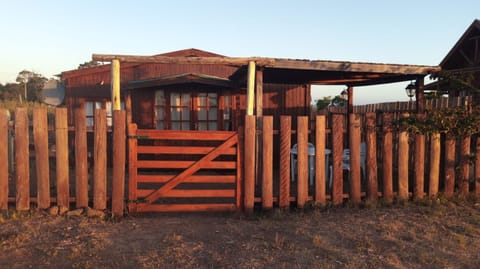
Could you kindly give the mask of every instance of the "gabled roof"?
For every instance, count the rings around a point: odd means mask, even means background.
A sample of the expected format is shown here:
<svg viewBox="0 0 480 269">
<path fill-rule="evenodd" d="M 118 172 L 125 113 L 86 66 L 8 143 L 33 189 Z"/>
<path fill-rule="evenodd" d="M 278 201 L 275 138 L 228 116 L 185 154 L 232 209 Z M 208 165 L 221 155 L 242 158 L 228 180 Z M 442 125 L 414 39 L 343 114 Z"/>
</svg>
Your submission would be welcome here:
<svg viewBox="0 0 480 269">
<path fill-rule="evenodd" d="M 440 65 L 444 70 L 462 69 L 480 65 L 480 20 L 476 19 L 472 23 L 441 62 Z"/>
<path fill-rule="evenodd" d="M 169 52 L 155 55 L 153 56 L 179 57 L 225 57 L 225 56 L 211 52 L 197 49 L 195 48 L 188 48 L 190 49 L 186 49 Z"/>
</svg>

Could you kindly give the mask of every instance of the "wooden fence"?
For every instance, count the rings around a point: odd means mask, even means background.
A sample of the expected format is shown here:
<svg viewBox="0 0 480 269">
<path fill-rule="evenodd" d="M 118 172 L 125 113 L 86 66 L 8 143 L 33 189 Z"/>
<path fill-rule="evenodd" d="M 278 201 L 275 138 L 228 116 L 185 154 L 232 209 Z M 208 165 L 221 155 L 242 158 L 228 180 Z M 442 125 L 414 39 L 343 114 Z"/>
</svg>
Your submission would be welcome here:
<svg viewBox="0 0 480 269">
<path fill-rule="evenodd" d="M 353 107 L 353 113 L 362 113 L 382 111 L 383 112 L 414 112 L 416 108 L 416 101 L 409 101 L 405 102 L 393 102 L 379 103 L 363 105 L 358 105 Z M 465 96 L 463 97 L 444 97 L 428 99 L 425 100 L 425 107 L 427 110 L 431 110 L 447 108 L 459 107 L 466 106 L 472 103 L 472 96 Z"/>
<path fill-rule="evenodd" d="M 33 202 L 38 208 L 45 209 L 55 204 L 69 208 L 72 202 L 77 209 L 91 206 L 95 209 L 104 210 L 110 204 L 113 215 L 123 216 L 124 210 L 126 142 L 125 111 L 114 111 L 113 118 L 113 150 L 112 154 L 113 164 L 111 175 L 107 175 L 107 119 L 105 110 L 96 110 L 94 121 L 93 169 L 89 169 L 89 164 L 87 146 L 87 133 L 85 109 L 75 109 L 75 125 L 72 129 L 67 126 L 67 108 L 59 108 L 55 110 L 54 122 L 48 123 L 46 108 L 34 108 L 31 120 L 26 108 L 16 108 L 14 115 L 14 121 L 9 123 L 8 110 L 0 109 L 0 157 L 0 210 L 8 209 L 8 202 L 14 202 L 16 210 L 29 210 Z M 69 158 L 69 152 L 74 152 L 75 166 L 73 179 L 70 171 Z M 15 150 L 9 154 L 10 134 L 13 130 Z M 69 131 L 74 131 L 74 149 L 69 142 Z M 111 191 L 107 190 L 107 178 L 111 179 Z M 34 174 L 32 177 L 30 165 L 35 165 Z M 14 165 L 9 173 L 9 159 Z"/>
<path fill-rule="evenodd" d="M 280 130 L 272 130 L 272 116 L 267 116 L 257 119 L 263 122 L 261 130 L 256 130 L 256 116 L 247 116 L 245 129 L 244 194 L 244 206 L 246 211 L 252 211 L 255 203 L 261 203 L 261 207 L 268 210 L 275 205 L 282 208 L 290 206 L 292 202 L 298 207 L 302 208 L 310 201 L 316 204 L 325 204 L 328 200 L 335 206 L 347 201 L 356 204 L 360 203 L 363 196 L 367 202 L 381 199 L 388 204 L 396 200 L 420 200 L 426 197 L 435 198 L 441 193 L 448 198 L 456 194 L 465 196 L 469 193 L 480 194 L 480 157 L 480 139 L 469 137 L 459 138 L 437 134 L 429 135 L 418 134 L 414 135 L 393 128 L 392 123 L 393 113 L 367 113 L 365 114 L 350 114 L 347 121 L 344 114 L 317 115 L 309 129 L 309 120 L 307 116 L 298 117 L 296 126 L 292 129 L 290 116 L 281 116 Z M 261 162 L 262 171 L 255 173 L 255 164 Z M 309 149 L 309 141 L 315 148 L 313 156 Z M 272 141 L 279 141 L 278 149 L 272 146 Z M 260 144 L 256 145 L 256 141 L 262 141 L 261 149 L 256 149 Z M 293 143 L 297 144 L 297 151 L 292 151 Z M 274 155 L 280 157 L 274 164 Z M 260 153 L 255 161 L 256 151 Z M 313 184 L 308 182 L 313 178 Z M 292 162 L 291 158 L 297 159 Z"/>
</svg>

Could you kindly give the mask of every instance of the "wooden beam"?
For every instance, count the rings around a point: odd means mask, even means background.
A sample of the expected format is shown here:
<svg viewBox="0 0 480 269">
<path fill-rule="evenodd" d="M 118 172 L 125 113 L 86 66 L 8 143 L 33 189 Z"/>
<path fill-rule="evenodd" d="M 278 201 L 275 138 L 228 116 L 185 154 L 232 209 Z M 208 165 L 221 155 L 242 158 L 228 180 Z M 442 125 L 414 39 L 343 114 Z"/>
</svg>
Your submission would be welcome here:
<svg viewBox="0 0 480 269">
<path fill-rule="evenodd" d="M 120 104 L 120 61 L 117 59 L 113 59 L 111 65 L 111 90 L 112 106 L 113 110 L 119 110 L 121 109 Z"/>
<path fill-rule="evenodd" d="M 248 64 L 248 70 L 247 91 L 247 103 L 246 108 L 247 112 L 247 116 L 249 116 L 253 115 L 254 104 L 255 90 L 255 75 L 256 71 L 255 62 L 251 60 Z"/>
<path fill-rule="evenodd" d="M 256 110 L 256 116 L 259 117 L 263 116 L 263 68 L 258 67 L 256 71 L 255 80 L 255 92 Z"/>
<path fill-rule="evenodd" d="M 92 54 L 92 60 L 99 61 L 111 61 L 116 59 L 122 62 L 144 63 L 142 62 L 158 63 L 195 64 L 220 64 L 240 66 L 246 65 L 250 62 L 254 61 L 258 65 L 273 68 L 296 69 L 305 70 L 328 71 L 359 72 L 380 73 L 403 74 L 410 74 L 423 75 L 434 72 L 440 71 L 442 67 L 436 66 L 408 65 L 391 64 L 369 63 L 360 63 L 339 61 L 307 60 L 285 59 L 274 58 L 254 57 L 239 58 L 235 57 L 179 57 L 157 56 L 144 56 L 122 55 Z"/>
</svg>

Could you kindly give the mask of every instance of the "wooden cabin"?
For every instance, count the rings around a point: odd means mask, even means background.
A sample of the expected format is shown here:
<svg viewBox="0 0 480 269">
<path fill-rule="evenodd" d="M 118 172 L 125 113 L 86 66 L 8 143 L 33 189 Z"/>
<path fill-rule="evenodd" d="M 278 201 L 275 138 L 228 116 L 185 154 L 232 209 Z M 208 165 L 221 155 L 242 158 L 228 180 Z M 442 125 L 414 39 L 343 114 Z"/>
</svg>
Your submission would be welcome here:
<svg viewBox="0 0 480 269">
<path fill-rule="evenodd" d="M 439 67 L 329 61 L 318 61 L 254 57 L 248 58 L 234 58 L 196 49 L 187 49 L 150 56 L 93 55 L 94 60 L 105 61 L 121 59 L 120 83 L 122 106 L 126 108 L 129 122 L 136 123 L 141 129 L 175 130 L 236 130 L 242 123 L 247 105 L 247 92 L 248 62 L 255 62 L 255 115 L 274 115 L 274 128 L 278 128 L 280 115 L 310 115 L 311 84 L 334 85 L 346 85 L 349 89 L 349 102 L 353 100 L 353 87 L 419 79 L 434 71 L 438 71 Z M 108 117 L 111 117 L 110 64 L 93 67 L 63 72 L 62 77 L 66 90 L 66 105 L 69 110 L 69 125 L 73 124 L 73 110 L 77 107 L 85 107 L 87 116 L 87 126 L 92 126 L 94 108 L 107 108 Z M 417 100 L 422 97 L 423 90 L 417 90 Z"/>
</svg>

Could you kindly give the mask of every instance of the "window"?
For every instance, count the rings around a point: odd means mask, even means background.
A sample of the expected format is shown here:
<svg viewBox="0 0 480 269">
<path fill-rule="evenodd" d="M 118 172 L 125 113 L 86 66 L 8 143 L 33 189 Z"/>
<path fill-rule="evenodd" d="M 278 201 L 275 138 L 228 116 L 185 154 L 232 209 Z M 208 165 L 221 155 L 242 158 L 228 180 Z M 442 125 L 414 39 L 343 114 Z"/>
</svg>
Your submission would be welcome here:
<svg viewBox="0 0 480 269">
<path fill-rule="evenodd" d="M 155 91 L 155 104 L 154 108 L 155 118 L 155 128 L 161 130 L 167 129 L 174 130 L 231 130 L 232 99 L 230 95 L 219 95 L 219 92 L 212 91 L 204 92 L 174 91 L 162 90 Z"/>
<path fill-rule="evenodd" d="M 107 122 L 107 126 L 112 126 L 113 118 L 112 102 L 110 101 L 103 100 L 101 101 L 85 101 L 86 124 L 87 127 L 93 127 L 94 125 L 94 115 L 95 109 L 105 109 L 106 111 Z M 121 109 L 124 110 L 125 108 L 125 104 L 122 100 L 121 105 Z"/>
</svg>

